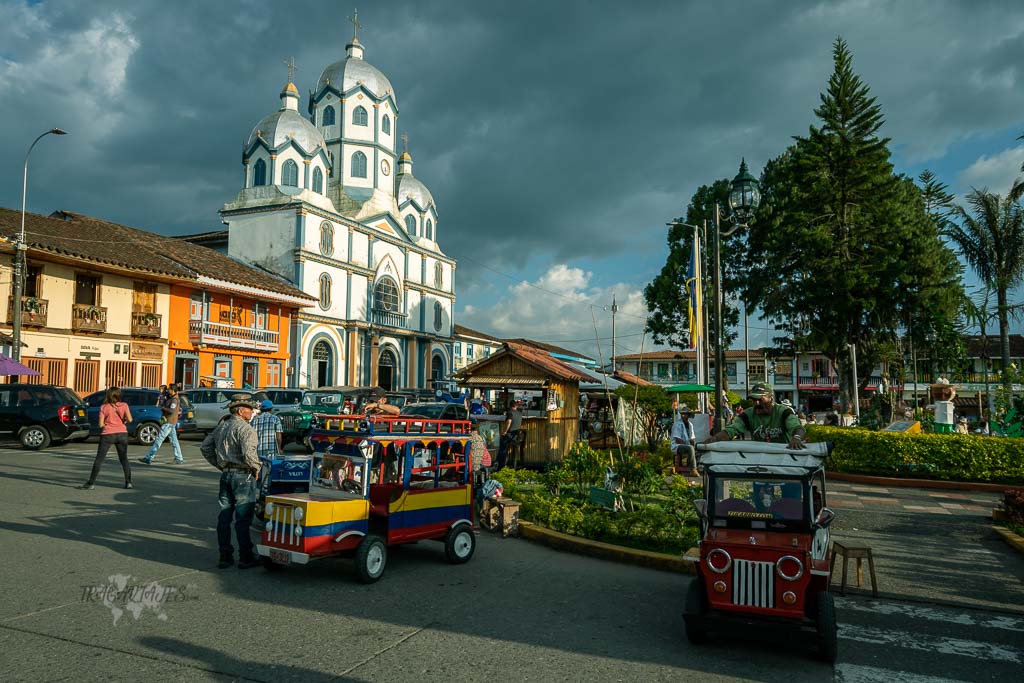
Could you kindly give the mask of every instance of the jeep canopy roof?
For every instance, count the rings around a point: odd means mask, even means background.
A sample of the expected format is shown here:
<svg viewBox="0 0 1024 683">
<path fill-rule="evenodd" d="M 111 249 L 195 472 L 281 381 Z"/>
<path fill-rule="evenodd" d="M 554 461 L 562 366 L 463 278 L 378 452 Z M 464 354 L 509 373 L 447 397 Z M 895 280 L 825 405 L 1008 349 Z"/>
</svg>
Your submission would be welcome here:
<svg viewBox="0 0 1024 683">
<path fill-rule="evenodd" d="M 730 441 L 698 445 L 698 449 L 703 451 L 700 460 L 700 466 L 714 473 L 745 474 L 779 474 L 798 475 L 812 472 L 822 468 L 830 449 L 829 443 L 808 443 L 804 449 L 789 449 L 786 444 L 781 444 L 750 441 Z"/>
</svg>

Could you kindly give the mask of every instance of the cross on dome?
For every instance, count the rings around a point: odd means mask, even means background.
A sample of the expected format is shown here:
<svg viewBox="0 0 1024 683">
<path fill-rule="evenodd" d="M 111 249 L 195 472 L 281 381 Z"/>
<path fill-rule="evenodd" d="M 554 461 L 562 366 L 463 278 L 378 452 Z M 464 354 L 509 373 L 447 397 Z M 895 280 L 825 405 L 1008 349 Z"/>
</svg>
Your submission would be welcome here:
<svg viewBox="0 0 1024 683">
<path fill-rule="evenodd" d="M 353 42 L 358 42 L 357 34 L 358 30 L 364 26 L 358 22 L 358 10 L 354 8 L 354 15 L 349 17 L 348 16 L 348 21 L 353 24 L 353 36 L 352 38 Z"/>
<path fill-rule="evenodd" d="M 403 152 L 407 153 L 408 149 L 408 145 L 409 137 L 407 133 L 403 132 L 400 137 L 402 141 L 403 145 Z"/>
<path fill-rule="evenodd" d="M 296 70 L 296 65 L 293 57 L 290 57 L 282 62 L 287 66 L 288 72 L 288 82 L 292 83 L 294 79 L 294 74 Z"/>
</svg>

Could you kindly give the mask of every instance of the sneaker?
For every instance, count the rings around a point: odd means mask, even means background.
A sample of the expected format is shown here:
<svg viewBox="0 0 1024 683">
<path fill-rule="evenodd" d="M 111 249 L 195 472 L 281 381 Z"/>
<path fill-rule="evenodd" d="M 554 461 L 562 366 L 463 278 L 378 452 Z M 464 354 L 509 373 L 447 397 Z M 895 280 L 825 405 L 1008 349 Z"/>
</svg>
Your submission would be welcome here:
<svg viewBox="0 0 1024 683">
<path fill-rule="evenodd" d="M 77 488 L 81 490 L 93 490 L 95 487 L 93 483 L 88 482 L 78 487 Z"/>
<path fill-rule="evenodd" d="M 246 569 L 255 567 L 261 564 L 260 560 L 256 556 L 250 555 L 246 557 L 241 557 L 238 563 L 238 569 Z"/>
<path fill-rule="evenodd" d="M 147 459 L 146 457 L 142 457 L 137 460 L 138 462 L 144 464 L 149 465 L 151 464 L 151 460 Z"/>
<path fill-rule="evenodd" d="M 124 486 L 125 489 L 133 489 L 134 487 L 132 483 L 133 482 L 126 482 Z"/>
<path fill-rule="evenodd" d="M 172 464 L 178 465 L 182 465 L 186 462 L 183 460 L 176 460 L 172 462 L 174 463 Z"/>
</svg>

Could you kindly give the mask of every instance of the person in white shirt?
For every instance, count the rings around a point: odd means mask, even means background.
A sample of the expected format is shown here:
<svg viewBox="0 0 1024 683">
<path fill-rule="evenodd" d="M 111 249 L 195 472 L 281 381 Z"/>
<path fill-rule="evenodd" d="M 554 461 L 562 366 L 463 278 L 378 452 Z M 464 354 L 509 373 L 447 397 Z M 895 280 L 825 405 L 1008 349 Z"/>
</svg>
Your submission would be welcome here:
<svg viewBox="0 0 1024 683">
<path fill-rule="evenodd" d="M 696 440 L 693 425 L 690 419 L 693 415 L 693 411 L 684 404 L 676 415 L 671 430 L 671 445 L 675 458 L 675 468 L 677 472 L 683 469 L 682 460 L 683 453 L 687 453 L 687 464 L 694 475 L 698 475 L 695 445 Z"/>
</svg>

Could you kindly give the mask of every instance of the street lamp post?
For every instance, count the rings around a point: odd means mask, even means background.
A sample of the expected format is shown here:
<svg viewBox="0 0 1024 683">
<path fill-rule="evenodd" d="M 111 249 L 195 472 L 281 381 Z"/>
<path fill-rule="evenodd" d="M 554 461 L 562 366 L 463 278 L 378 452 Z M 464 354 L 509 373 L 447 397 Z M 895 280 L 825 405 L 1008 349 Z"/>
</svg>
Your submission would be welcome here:
<svg viewBox="0 0 1024 683">
<path fill-rule="evenodd" d="M 856 344 L 854 343 L 848 345 L 851 356 L 852 375 L 853 383 L 852 390 L 853 394 L 854 414 L 858 424 L 860 418 L 859 395 L 856 353 Z"/>
<path fill-rule="evenodd" d="M 26 153 L 23 170 L 23 184 L 21 222 L 18 240 L 15 246 L 15 254 L 12 266 L 13 275 L 12 328 L 13 345 L 12 356 L 14 360 L 21 361 L 22 302 L 26 266 L 25 255 L 27 249 L 25 237 L 26 200 L 27 192 L 27 172 L 29 157 L 34 146 L 44 137 L 51 134 L 58 135 L 65 135 L 66 131 L 58 128 L 54 128 L 36 137 Z"/>
<path fill-rule="evenodd" d="M 721 290 L 721 271 L 720 258 L 721 236 L 732 236 L 738 229 L 747 227 L 760 200 L 759 183 L 749 172 L 743 159 L 737 176 L 732 180 L 729 201 L 731 212 L 727 219 L 733 226 L 725 231 L 721 230 L 721 209 L 716 201 L 714 208 L 714 257 L 713 286 L 715 297 L 714 307 L 715 313 L 715 417 L 713 433 L 717 433 L 725 427 L 724 408 L 724 395 L 725 379 L 722 313 L 723 301 L 723 294 Z"/>
</svg>

